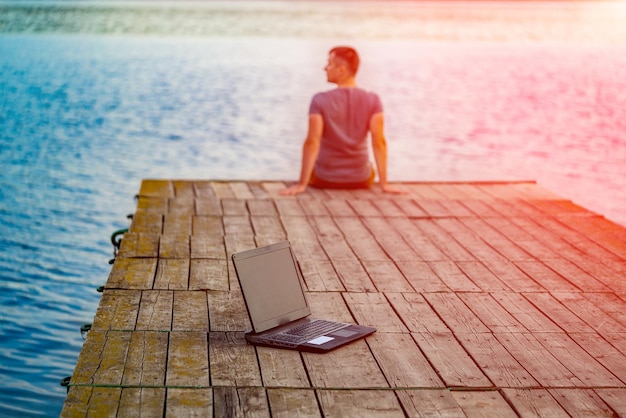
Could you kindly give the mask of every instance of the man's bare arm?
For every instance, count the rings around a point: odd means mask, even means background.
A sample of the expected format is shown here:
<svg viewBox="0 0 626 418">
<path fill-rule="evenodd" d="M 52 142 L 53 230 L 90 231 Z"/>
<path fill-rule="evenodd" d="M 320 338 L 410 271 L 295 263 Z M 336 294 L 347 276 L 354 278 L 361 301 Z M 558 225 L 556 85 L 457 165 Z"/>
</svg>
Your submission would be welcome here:
<svg viewBox="0 0 626 418">
<path fill-rule="evenodd" d="M 378 170 L 379 184 L 384 192 L 393 193 L 405 193 L 405 191 L 389 185 L 387 181 L 387 145 L 384 133 L 384 113 L 375 113 L 370 120 L 370 128 L 372 144 L 376 165 Z"/>
<path fill-rule="evenodd" d="M 317 157 L 319 153 L 320 143 L 323 130 L 323 117 L 319 114 L 311 114 L 309 117 L 309 123 L 307 136 L 304 142 L 302 150 L 302 162 L 299 182 L 296 184 L 280 191 L 280 195 L 293 195 L 301 193 L 305 191 L 309 183 Z"/>
</svg>

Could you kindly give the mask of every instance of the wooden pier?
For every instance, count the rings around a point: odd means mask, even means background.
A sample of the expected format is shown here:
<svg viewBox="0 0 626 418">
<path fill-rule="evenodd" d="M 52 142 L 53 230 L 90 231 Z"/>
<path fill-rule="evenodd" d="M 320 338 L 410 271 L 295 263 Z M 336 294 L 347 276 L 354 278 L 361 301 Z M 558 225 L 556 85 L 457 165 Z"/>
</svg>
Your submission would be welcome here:
<svg viewBox="0 0 626 418">
<path fill-rule="evenodd" d="M 385 195 L 377 189 L 357 191 L 311 189 L 298 197 L 279 197 L 282 182 L 144 180 L 129 231 L 125 235 L 71 380 L 62 416 L 273 417 L 469 417 L 626 416 L 626 229 L 528 182 L 500 183 L 404 183 L 407 195 Z M 242 336 L 251 327 L 230 257 L 232 253 L 286 239 L 291 241 L 304 272 L 305 288 L 314 316 L 373 326 L 379 330 L 368 338 L 323 355 L 249 346 Z"/>
</svg>

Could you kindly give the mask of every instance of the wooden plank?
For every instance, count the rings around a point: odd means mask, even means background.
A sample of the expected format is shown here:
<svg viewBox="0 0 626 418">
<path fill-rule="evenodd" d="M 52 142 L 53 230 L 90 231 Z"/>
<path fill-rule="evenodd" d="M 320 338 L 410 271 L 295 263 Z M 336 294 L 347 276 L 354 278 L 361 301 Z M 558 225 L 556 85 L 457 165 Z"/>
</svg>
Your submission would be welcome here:
<svg viewBox="0 0 626 418">
<path fill-rule="evenodd" d="M 324 204 L 325 199 L 320 199 L 312 198 L 314 199 L 299 200 L 304 213 L 309 216 L 326 216 L 330 215 L 328 210 Z"/>
<path fill-rule="evenodd" d="M 191 217 L 195 215 L 195 202 L 193 196 L 185 197 L 182 198 L 178 197 L 174 199 L 169 199 L 168 206 L 168 215 L 173 216 L 187 217 Z"/>
<path fill-rule="evenodd" d="M 163 331 L 172 329 L 173 291 L 144 290 L 141 294 L 141 301 L 137 318 L 136 330 L 146 330 Z"/>
<path fill-rule="evenodd" d="M 380 292 L 411 292 L 414 290 L 398 269 L 392 261 L 363 261 L 363 266 L 376 288 Z"/>
<path fill-rule="evenodd" d="M 256 199 L 264 199 L 262 200 L 270 199 L 272 196 L 270 192 L 265 188 L 266 185 L 270 185 L 270 183 L 266 183 L 253 181 L 247 181 L 248 186 L 250 190 Z"/>
<path fill-rule="evenodd" d="M 587 416 L 598 417 L 616 417 L 615 413 L 593 390 L 581 389 L 548 389 L 552 395 L 566 411 L 570 416 L 577 417 Z"/>
<path fill-rule="evenodd" d="M 314 391 L 305 389 L 268 389 L 267 391 L 272 417 L 277 418 L 303 417 L 322 418 Z"/>
<path fill-rule="evenodd" d="M 270 413 L 267 398 L 264 388 L 257 388 L 253 387 L 249 388 L 223 387 L 216 387 L 213 389 L 214 403 L 214 417 L 229 417 L 270 418 Z"/>
<path fill-rule="evenodd" d="M 190 259 L 190 239 L 189 235 L 183 235 L 173 234 L 167 235 L 163 234 L 160 239 L 159 257 L 162 259 L 169 258 Z"/>
<path fill-rule="evenodd" d="M 427 217 L 431 216 L 413 199 L 398 199 L 395 203 L 400 209 L 404 215 L 411 218 Z"/>
<path fill-rule="evenodd" d="M 195 194 L 195 189 L 193 183 L 189 181 L 183 180 L 171 180 L 173 186 L 176 198 L 193 198 Z"/>
<path fill-rule="evenodd" d="M 591 387 L 613 387 L 623 385 L 623 383 L 577 344 L 567 335 L 561 333 L 552 335 L 538 334 L 536 336 L 537 341 L 556 358 L 583 383 L 578 386 Z"/>
<path fill-rule="evenodd" d="M 226 199 L 232 199 L 236 197 L 233 191 L 230 187 L 229 182 L 217 181 L 211 181 L 211 187 L 214 192 L 216 197 L 221 200 Z"/>
<path fill-rule="evenodd" d="M 305 216 L 306 214 L 303 209 L 298 200 L 294 199 L 286 198 L 276 199 L 275 198 L 274 202 L 279 213 L 281 217 L 298 216 Z"/>
<path fill-rule="evenodd" d="M 119 405 L 117 411 L 117 416 L 131 417 L 150 416 L 161 416 L 165 410 L 166 388 L 137 388 L 131 387 L 122 389 Z"/>
<path fill-rule="evenodd" d="M 309 216 L 308 220 L 316 235 L 331 239 L 344 241 L 344 236 L 335 219 L 329 216 Z"/>
<path fill-rule="evenodd" d="M 509 292 L 498 292 L 491 295 L 496 300 L 520 323 L 529 331 L 534 333 L 551 332 L 561 332 L 562 330 L 558 325 L 520 294 Z"/>
<path fill-rule="evenodd" d="M 397 203 L 403 199 L 397 198 L 399 199 L 373 199 L 372 202 L 384 217 L 389 217 L 406 216 L 406 214 Z"/>
<path fill-rule="evenodd" d="M 99 359 L 99 363 L 92 377 L 92 384 L 97 385 L 119 386 L 122 382 L 122 379 L 131 338 L 132 333 L 121 331 L 106 331 L 106 339 Z"/>
<path fill-rule="evenodd" d="M 124 234 L 121 242 L 120 249 L 117 255 L 120 258 L 129 258 L 138 257 L 151 258 L 158 257 L 160 235 L 155 234 L 141 233 L 135 233 L 129 232 Z"/>
<path fill-rule="evenodd" d="M 536 261 L 519 261 L 514 263 L 517 267 L 542 287 L 547 290 L 553 292 L 576 292 L 582 290 L 565 277 L 559 274 L 544 264 Z"/>
<path fill-rule="evenodd" d="M 207 181 L 195 180 L 193 181 L 194 195 L 198 198 L 205 199 L 203 198 L 210 199 L 217 199 L 216 193 L 212 186 L 212 181 Z"/>
<path fill-rule="evenodd" d="M 252 329 L 247 309 L 241 292 L 208 291 L 207 295 L 209 310 L 210 331 L 247 331 Z"/>
<path fill-rule="evenodd" d="M 246 217 L 249 216 L 247 205 L 245 200 L 232 198 L 223 198 L 221 201 L 224 216 Z"/>
<path fill-rule="evenodd" d="M 595 241 L 601 246 L 619 257 L 623 260 L 626 260 L 626 247 L 623 242 L 626 242 L 626 228 L 602 217 L 570 217 L 565 220 L 561 219 L 562 222 L 566 222 L 569 227 L 577 231 L 583 232 L 586 236 Z"/>
<path fill-rule="evenodd" d="M 206 292 L 202 291 L 176 291 L 174 294 L 172 322 L 172 331 L 201 331 L 208 332 L 209 328 L 209 315 Z"/>
<path fill-rule="evenodd" d="M 213 390 L 210 388 L 196 388 L 192 389 L 180 388 L 168 388 L 167 392 L 165 413 L 164 416 L 169 417 L 207 417 L 218 416 L 213 414 Z"/>
<path fill-rule="evenodd" d="M 564 259 L 553 259 L 544 261 L 545 264 L 576 286 L 577 288 L 592 292 L 610 292 L 613 290 L 569 261 Z"/>
<path fill-rule="evenodd" d="M 316 235 L 312 227 L 308 222 L 307 218 L 298 216 L 281 216 L 281 222 L 286 232 L 289 239 L 293 241 L 296 241 L 301 239 L 310 240 Z"/>
<path fill-rule="evenodd" d="M 395 388 L 417 387 L 432 388 L 443 387 L 444 385 L 438 375 L 418 348 L 415 342 L 409 334 L 402 334 L 379 332 L 367 337 L 367 342 L 386 378 L 390 385 Z"/>
<path fill-rule="evenodd" d="M 94 383 L 93 378 L 100 366 L 101 357 L 106 341 L 108 331 L 100 330 L 92 330 L 88 332 L 71 379 L 71 385 L 90 385 Z"/>
<path fill-rule="evenodd" d="M 316 291 L 320 292 L 325 291 L 344 291 L 345 289 L 335 270 L 330 261 L 310 259 L 303 259 L 299 258 L 298 262 L 304 277 L 305 286 L 308 291 Z"/>
<path fill-rule="evenodd" d="M 387 255 L 396 262 L 420 260 L 421 258 L 404 239 L 401 234 L 394 230 L 392 226 L 385 218 L 371 217 L 362 219 L 363 222 L 370 231 Z"/>
<path fill-rule="evenodd" d="M 222 260 L 226 259 L 226 251 L 223 236 L 194 235 L 190 237 L 190 257 L 193 259 L 217 259 Z"/>
<path fill-rule="evenodd" d="M 174 189 L 172 183 L 168 180 L 156 180 L 146 179 L 142 181 L 139 193 L 140 196 L 151 197 L 163 197 L 167 198 L 174 197 Z"/>
<path fill-rule="evenodd" d="M 457 262 L 456 265 L 472 283 L 473 283 L 481 290 L 487 292 L 502 292 L 511 291 L 511 288 L 501 280 L 482 263 L 477 261 L 469 261 L 467 262 Z"/>
<path fill-rule="evenodd" d="M 163 222 L 163 235 L 191 235 L 192 231 L 192 214 L 168 214 L 170 213 L 164 215 Z"/>
<path fill-rule="evenodd" d="M 464 226 L 462 222 L 456 219 L 439 219 L 435 221 L 437 225 L 447 232 L 451 237 L 464 247 L 466 251 L 478 260 L 507 260 L 507 256 L 512 256 L 510 260 L 523 259 L 529 259 L 528 255 L 514 248 L 511 242 L 503 238 L 496 239 L 496 237 L 490 236 L 488 242 L 480 238 L 476 231 Z M 498 249 L 502 250 L 505 254 L 501 254 Z M 472 225 L 477 228 L 480 225 Z M 457 261 L 468 261 L 461 259 Z"/>
<path fill-rule="evenodd" d="M 341 294 L 333 292 L 310 292 L 305 294 L 312 313 L 312 316 L 341 322 L 352 323 L 355 321 Z"/>
<path fill-rule="evenodd" d="M 538 386 L 537 382 L 528 371 L 522 367 L 519 363 L 506 349 L 498 340 L 494 334 L 488 333 L 465 333 L 456 335 L 458 339 L 467 352 L 493 384 L 498 387 L 502 387 L 525 388 Z"/>
<path fill-rule="evenodd" d="M 364 340 L 360 340 L 336 350 L 323 354 L 303 353 L 304 362 L 312 385 L 319 388 L 342 388 L 346 389 L 355 388 L 382 388 L 389 387 L 376 361 Z M 350 369 L 350 373 L 345 372 Z"/>
<path fill-rule="evenodd" d="M 87 407 L 85 409 L 84 416 L 101 416 L 106 417 L 111 416 L 115 416 L 118 410 L 122 391 L 122 388 L 116 388 L 94 387 L 91 391 Z"/>
<path fill-rule="evenodd" d="M 519 246 L 516 242 L 492 227 L 490 224 L 481 219 L 472 217 L 474 218 L 460 218 L 458 222 L 466 228 L 466 234 L 473 233 L 479 236 L 487 245 L 495 250 L 500 255 L 511 261 L 523 261 L 534 260 L 534 257 Z M 451 222 L 448 220 L 440 220 L 439 224 L 445 224 Z M 484 255 L 488 257 L 490 253 L 483 250 Z M 458 234 L 452 234 L 456 237 Z"/>
<path fill-rule="evenodd" d="M 334 198 L 323 202 L 329 213 L 334 217 L 349 217 L 358 216 L 354 210 L 347 200 Z"/>
<path fill-rule="evenodd" d="M 197 216 L 219 216 L 223 214 L 221 203 L 217 198 L 207 199 L 209 198 L 199 198 L 195 200 L 195 212 Z"/>
<path fill-rule="evenodd" d="M 590 355 L 594 359 L 601 364 L 622 382 L 626 382 L 626 354 L 622 353 L 601 336 L 594 333 L 573 333 L 568 335 L 572 339 Z M 624 334 L 612 334 L 621 336 L 623 340 Z M 622 386 L 622 383 L 617 386 Z"/>
<path fill-rule="evenodd" d="M 452 395 L 467 416 L 496 416 L 500 418 L 518 418 L 517 414 L 506 401 L 498 391 L 452 391 Z"/>
<path fill-rule="evenodd" d="M 234 182 L 229 182 L 229 185 L 234 194 L 237 199 L 252 199 L 255 197 L 251 190 L 247 182 L 232 181 Z"/>
<path fill-rule="evenodd" d="M 232 387 L 261 386 L 262 384 L 261 376 L 254 347 L 246 343 L 243 332 L 212 332 L 208 335 L 210 340 L 209 347 L 210 370 L 211 384 L 214 386 L 228 386 Z"/>
<path fill-rule="evenodd" d="M 451 330 L 456 333 L 475 333 L 490 332 L 489 328 L 466 306 L 458 296 L 452 293 L 428 293 L 423 295 L 426 299 Z"/>
<path fill-rule="evenodd" d="M 358 261 L 350 260 L 339 260 L 332 263 L 345 289 L 351 292 L 372 292 L 376 291 L 376 288 L 362 265 Z"/>
<path fill-rule="evenodd" d="M 433 223 L 432 220 L 424 219 L 419 219 L 409 220 L 402 218 L 390 218 L 389 221 L 411 246 L 414 251 L 424 260 L 429 261 L 436 261 L 452 259 L 458 261 L 469 261 L 473 260 L 470 254 L 453 239 Z"/>
<path fill-rule="evenodd" d="M 223 218 L 225 234 L 228 235 L 248 235 L 253 236 L 254 232 L 248 216 L 226 216 L 226 214 Z"/>
<path fill-rule="evenodd" d="M 538 338 L 542 334 L 512 333 L 495 334 L 498 340 L 507 350 L 521 365 L 526 370 L 543 386 L 552 387 L 563 387 L 582 386 L 585 384 L 581 380 L 550 353 L 546 349 L 546 347 L 539 342 Z"/>
<path fill-rule="evenodd" d="M 527 299 L 543 313 L 556 323 L 562 329 L 569 333 L 593 332 L 592 328 L 568 309 L 551 295 L 546 293 L 527 293 L 523 295 Z"/>
<path fill-rule="evenodd" d="M 614 411 L 617 416 L 626 416 L 626 388 L 607 389 L 603 389 L 599 388 L 594 390 L 610 408 Z"/>
<path fill-rule="evenodd" d="M 129 229 L 130 232 L 152 234 L 159 234 L 162 232 L 163 222 L 163 216 L 162 212 L 137 209 L 134 214 Z"/>
<path fill-rule="evenodd" d="M 93 387 L 89 386 L 70 386 L 60 416 L 62 418 L 70 417 L 87 416 L 87 412 L 93 391 Z"/>
<path fill-rule="evenodd" d="M 318 237 L 320 243 L 324 250 L 326 254 L 331 254 L 333 261 L 341 262 L 340 261 L 358 262 L 358 259 L 349 246 L 346 241 L 339 239 L 337 235 L 323 235 Z"/>
<path fill-rule="evenodd" d="M 226 259 L 192 259 L 190 263 L 189 284 L 189 290 L 229 290 L 230 286 L 229 278 L 228 263 Z"/>
<path fill-rule="evenodd" d="M 481 322 L 487 326 L 493 333 L 506 332 L 522 332 L 526 331 L 525 327 L 510 314 L 489 294 L 485 293 L 459 293 L 458 296 L 480 318 Z"/>
<path fill-rule="evenodd" d="M 552 295 L 577 316 L 584 321 L 600 334 L 611 333 L 626 333 L 626 325 L 618 322 L 602 310 L 603 300 L 597 296 L 602 294 L 595 294 L 595 303 L 591 301 L 580 293 L 559 292 Z"/>
<path fill-rule="evenodd" d="M 224 235 L 224 231 L 223 224 L 221 216 L 192 216 L 192 234 L 196 237 L 204 237 L 216 239 Z"/>
<path fill-rule="evenodd" d="M 318 396 L 322 409 L 324 417 L 331 418 L 355 418 L 370 417 L 393 418 L 405 416 L 399 403 L 393 391 L 367 390 L 317 390 Z"/>
<path fill-rule="evenodd" d="M 154 387 L 164 385 L 165 379 L 169 333 L 165 332 L 147 331 L 133 332 L 131 335 L 128 353 L 123 372 L 122 385 L 127 386 L 149 386 Z"/>
<path fill-rule="evenodd" d="M 380 217 L 383 215 L 378 208 L 374 204 L 372 201 L 363 199 L 353 199 L 348 202 L 357 214 L 358 216 L 363 217 Z"/>
<path fill-rule="evenodd" d="M 505 388 L 501 391 L 509 402 L 518 412 L 521 416 L 525 416 L 566 418 L 570 416 L 559 404 L 546 389 L 533 389 Z"/>
<path fill-rule="evenodd" d="M 154 280 L 157 263 L 157 258 L 133 258 L 127 259 L 121 258 L 116 259 L 106 284 L 106 288 L 115 289 L 151 289 Z"/>
<path fill-rule="evenodd" d="M 256 349 L 260 367 L 263 384 L 266 387 L 273 387 L 284 388 L 288 387 L 295 388 L 309 387 L 310 383 L 303 361 L 298 351 L 277 349 L 265 347 L 257 347 Z"/>
<path fill-rule="evenodd" d="M 92 326 L 92 330 L 134 330 L 138 314 L 141 296 L 141 291 L 137 290 L 127 291 L 105 289 L 102 295 Z"/>
<path fill-rule="evenodd" d="M 254 232 L 256 236 L 261 236 L 272 237 L 273 241 L 278 241 L 283 240 L 287 238 L 286 232 L 284 231 L 280 220 L 278 217 L 270 216 L 252 216 L 250 218 Z"/>
<path fill-rule="evenodd" d="M 510 261 L 496 260 L 483 260 L 483 264 L 507 286 L 515 292 L 542 292 L 546 289 L 526 274 L 514 263 Z"/>
<path fill-rule="evenodd" d="M 610 293 L 583 293 L 583 296 L 593 304 L 599 308 L 613 319 L 622 324 L 626 324 L 626 299 L 622 293 L 622 298 L 618 294 Z"/>
<path fill-rule="evenodd" d="M 171 331 L 168 352 L 166 378 L 166 385 L 178 387 L 209 387 L 209 369 L 208 346 L 207 331 Z M 168 395 L 168 405 L 169 403 L 169 393 Z"/>
<path fill-rule="evenodd" d="M 154 289 L 173 290 L 187 290 L 189 286 L 190 259 L 174 258 L 160 258 L 158 264 L 153 287 Z"/>
<path fill-rule="evenodd" d="M 273 200 L 265 199 L 251 199 L 246 201 L 249 213 L 253 216 L 261 216 L 278 217 L 279 215 L 278 211 L 275 205 Z"/>
<path fill-rule="evenodd" d="M 452 417 L 464 417 L 466 416 L 449 390 L 427 390 L 421 389 L 419 390 L 397 390 L 396 394 L 401 403 L 403 408 L 410 417 L 431 418 L 437 417 L 441 418 Z"/>
<path fill-rule="evenodd" d="M 350 310 L 359 324 L 376 327 L 379 332 L 408 332 L 407 328 L 396 314 L 383 294 L 379 293 L 355 293 L 345 292 L 343 296 Z"/>
<path fill-rule="evenodd" d="M 421 294 L 417 293 L 386 293 L 385 295 L 394 310 L 410 332 L 439 333 L 450 332 L 446 325 L 429 305 Z"/>
<path fill-rule="evenodd" d="M 264 182 L 261 184 L 264 190 L 268 193 L 270 197 L 274 198 L 280 196 L 280 191 L 284 189 L 287 185 L 283 182 L 276 181 L 272 181 L 270 182 Z"/>
<path fill-rule="evenodd" d="M 460 344 L 452 333 L 412 333 L 412 335 L 422 351 L 447 387 L 480 387 L 484 388 L 493 386 L 493 385 L 470 356 Z"/>
<path fill-rule="evenodd" d="M 472 282 L 454 262 L 450 261 L 433 261 L 428 263 L 431 269 L 435 272 L 442 282 L 444 282 L 450 290 L 457 292 L 477 292 L 481 290 L 476 284 Z"/>
<path fill-rule="evenodd" d="M 450 291 L 449 287 L 443 282 L 439 276 L 435 273 L 427 262 L 419 261 L 399 261 L 397 264 L 400 270 L 416 292 L 440 292 Z"/>
</svg>

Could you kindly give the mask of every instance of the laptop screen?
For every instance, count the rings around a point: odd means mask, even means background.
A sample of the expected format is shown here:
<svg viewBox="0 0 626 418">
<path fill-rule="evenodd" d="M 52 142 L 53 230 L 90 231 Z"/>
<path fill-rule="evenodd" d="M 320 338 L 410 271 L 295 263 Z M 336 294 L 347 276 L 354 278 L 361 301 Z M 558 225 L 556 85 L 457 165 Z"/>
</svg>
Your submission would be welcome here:
<svg viewBox="0 0 626 418">
<path fill-rule="evenodd" d="M 258 333 L 304 317 L 310 314 L 301 285 L 299 271 L 288 241 L 277 243 L 232 255 L 234 263 L 254 330 Z"/>
</svg>

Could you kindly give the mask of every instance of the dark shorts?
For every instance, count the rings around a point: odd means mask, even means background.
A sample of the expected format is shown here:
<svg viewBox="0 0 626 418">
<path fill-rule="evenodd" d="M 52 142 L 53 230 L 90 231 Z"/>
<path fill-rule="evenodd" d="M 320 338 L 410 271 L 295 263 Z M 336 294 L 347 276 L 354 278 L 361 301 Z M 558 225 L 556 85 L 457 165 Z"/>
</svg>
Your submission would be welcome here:
<svg viewBox="0 0 626 418">
<path fill-rule="evenodd" d="M 335 182 L 331 182 L 318 178 L 314 170 L 311 176 L 309 183 L 310 186 L 317 188 L 340 189 L 358 189 L 369 188 L 374 182 L 375 176 L 375 172 L 372 167 L 371 173 L 368 179 L 361 182 L 351 183 Z"/>
</svg>

